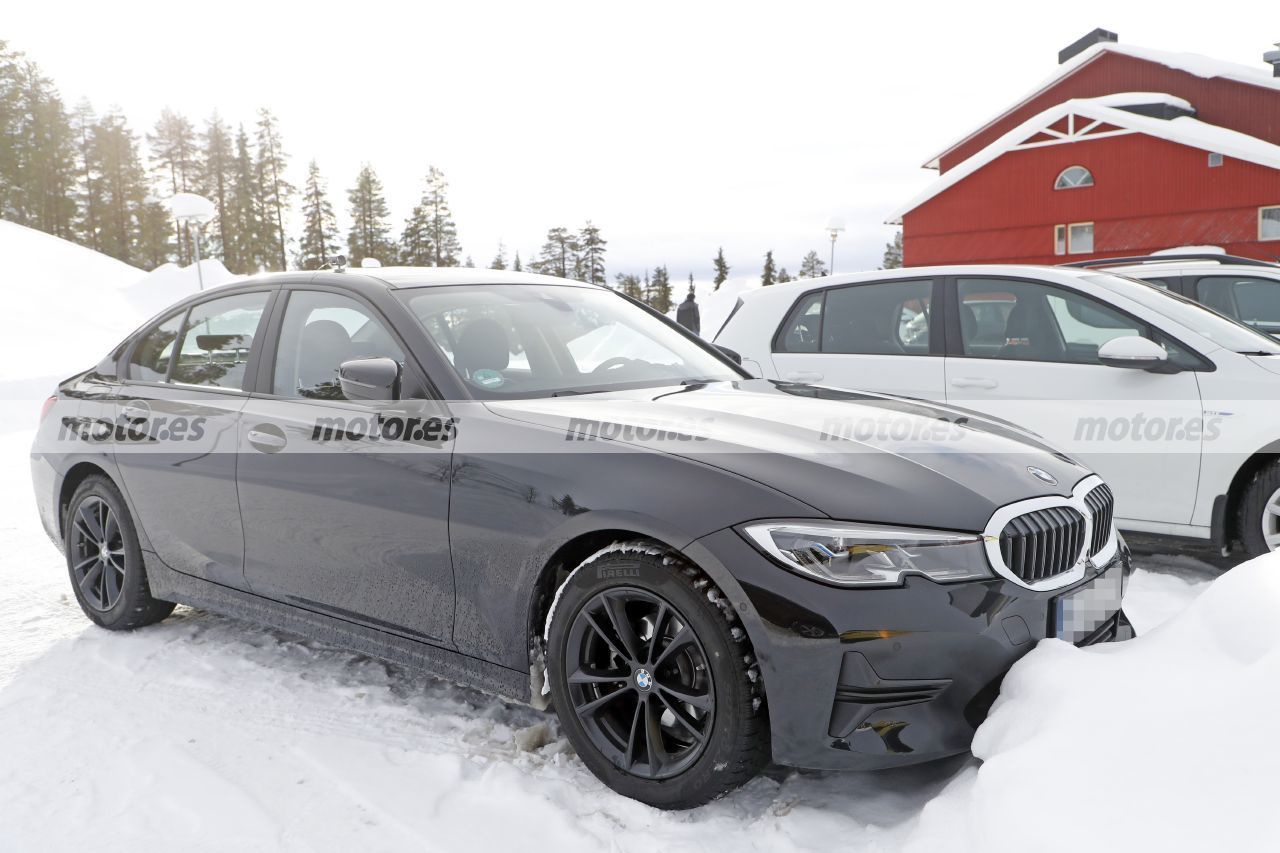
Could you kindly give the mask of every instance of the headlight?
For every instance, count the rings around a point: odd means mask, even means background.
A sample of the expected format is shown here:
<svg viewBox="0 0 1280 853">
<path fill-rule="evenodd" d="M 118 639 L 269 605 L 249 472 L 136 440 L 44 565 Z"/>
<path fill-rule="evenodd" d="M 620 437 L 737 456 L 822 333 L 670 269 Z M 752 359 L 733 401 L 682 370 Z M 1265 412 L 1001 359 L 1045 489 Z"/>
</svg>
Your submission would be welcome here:
<svg viewBox="0 0 1280 853">
<path fill-rule="evenodd" d="M 847 523 L 766 522 L 742 526 L 740 530 L 763 551 L 789 568 L 822 581 L 844 586 L 900 584 L 904 575 L 918 574 L 939 582 L 955 582 L 993 577 L 986 554 L 984 537 L 980 535 Z"/>
</svg>

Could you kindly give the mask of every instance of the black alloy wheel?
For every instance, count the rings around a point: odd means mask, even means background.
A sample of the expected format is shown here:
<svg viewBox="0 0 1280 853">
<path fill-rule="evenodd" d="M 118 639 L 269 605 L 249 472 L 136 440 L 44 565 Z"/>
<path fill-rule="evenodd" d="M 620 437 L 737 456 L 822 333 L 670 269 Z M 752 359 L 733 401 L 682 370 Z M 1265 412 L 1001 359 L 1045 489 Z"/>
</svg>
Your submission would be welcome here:
<svg viewBox="0 0 1280 853">
<path fill-rule="evenodd" d="M 103 612 L 111 610 L 118 602 L 123 591 L 126 578 L 125 545 L 122 530 L 118 519 L 106 502 L 99 497 L 90 494 L 76 506 L 71 522 L 68 539 L 72 577 L 85 601 L 93 609 Z"/>
<path fill-rule="evenodd" d="M 669 602 L 647 590 L 628 586 L 611 588 L 592 597 L 577 611 L 568 633 L 564 664 L 573 710 L 597 750 L 619 768 L 637 777 L 655 780 L 678 775 L 696 761 L 703 750 L 715 720 L 716 700 L 706 652 L 687 619 Z"/>
</svg>

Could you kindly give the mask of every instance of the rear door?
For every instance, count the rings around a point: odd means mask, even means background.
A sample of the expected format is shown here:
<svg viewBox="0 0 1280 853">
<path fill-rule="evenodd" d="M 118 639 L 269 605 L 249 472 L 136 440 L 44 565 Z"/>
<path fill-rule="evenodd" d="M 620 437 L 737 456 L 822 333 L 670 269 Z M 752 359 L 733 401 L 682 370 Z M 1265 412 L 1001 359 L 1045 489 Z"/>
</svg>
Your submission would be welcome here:
<svg viewBox="0 0 1280 853">
<path fill-rule="evenodd" d="M 1117 515 L 1125 519 L 1190 524 L 1195 501 L 1201 446 L 1201 405 L 1195 370 L 1204 367 L 1199 358 L 1139 320 L 1076 290 L 1040 282 L 994 277 L 957 277 L 948 284 L 950 348 L 946 363 L 948 401 L 991 414 L 1030 429 L 1084 463 L 1107 480 L 1117 495 Z M 1097 358 L 1098 347 L 1112 338 L 1134 335 L 1156 339 L 1185 371 L 1170 375 L 1104 366 Z"/>
<path fill-rule="evenodd" d="M 247 399 L 248 377 L 253 376 L 261 343 L 260 330 L 273 290 L 261 289 L 212 298 L 165 317 L 141 336 L 130 351 L 118 402 L 113 446 L 123 483 L 139 516 L 138 521 L 160 560 L 175 570 L 229 586 L 243 587 L 243 538 L 236 487 L 236 436 L 238 416 Z"/>
<path fill-rule="evenodd" d="M 454 590 L 447 529 L 453 428 L 443 403 L 429 398 L 424 382 L 386 318 L 368 301 L 340 290 L 298 287 L 282 292 L 281 318 L 268 349 L 261 390 L 249 402 L 241 417 L 239 495 L 244 522 L 245 575 L 253 592 L 438 644 L 451 641 Z M 403 400 L 383 403 L 348 401 L 337 379 L 341 362 L 362 357 L 390 357 L 405 370 Z"/>
<path fill-rule="evenodd" d="M 795 302 L 773 340 L 773 357 L 778 376 L 785 381 L 885 392 L 936 400 L 945 399 L 942 327 L 934 319 L 940 285 L 932 277 L 845 285 L 807 293 Z"/>
</svg>

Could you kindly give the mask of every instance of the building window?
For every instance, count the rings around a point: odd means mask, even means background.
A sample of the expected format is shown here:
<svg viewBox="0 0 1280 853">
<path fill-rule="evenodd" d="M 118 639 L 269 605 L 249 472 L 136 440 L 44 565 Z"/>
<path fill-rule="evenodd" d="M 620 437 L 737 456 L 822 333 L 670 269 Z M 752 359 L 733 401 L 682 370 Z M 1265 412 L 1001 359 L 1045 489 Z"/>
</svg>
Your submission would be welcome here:
<svg viewBox="0 0 1280 853">
<path fill-rule="evenodd" d="M 1055 181 L 1054 190 L 1060 190 L 1094 186 L 1094 178 L 1089 170 L 1081 166 L 1071 166 L 1061 172 Z"/>
<path fill-rule="evenodd" d="M 1054 228 L 1055 242 L 1054 255 L 1065 255 L 1067 251 L 1067 233 L 1065 225 L 1056 225 Z"/>
<path fill-rule="evenodd" d="M 1280 240 L 1280 206 L 1261 207 L 1259 213 L 1259 240 Z"/>
<path fill-rule="evenodd" d="M 1222 166 L 1224 161 L 1223 155 L 1221 153 L 1213 152 L 1208 153 L 1208 167 L 1213 168 Z"/>
<path fill-rule="evenodd" d="M 1076 223 L 1068 225 L 1068 254 L 1086 254 L 1094 252 L 1094 225 L 1091 221 L 1086 223 Z"/>
</svg>

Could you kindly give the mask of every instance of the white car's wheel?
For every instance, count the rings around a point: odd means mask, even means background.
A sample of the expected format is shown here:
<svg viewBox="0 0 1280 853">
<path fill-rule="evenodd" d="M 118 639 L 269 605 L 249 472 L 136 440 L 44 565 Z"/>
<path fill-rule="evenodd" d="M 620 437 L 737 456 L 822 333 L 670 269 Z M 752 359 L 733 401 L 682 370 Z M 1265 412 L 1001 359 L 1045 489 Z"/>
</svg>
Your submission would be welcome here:
<svg viewBox="0 0 1280 853">
<path fill-rule="evenodd" d="M 1241 539 L 1248 554 L 1254 556 L 1280 550 L 1280 461 L 1276 461 L 1261 469 L 1247 486 L 1241 500 L 1238 520 Z"/>
</svg>

